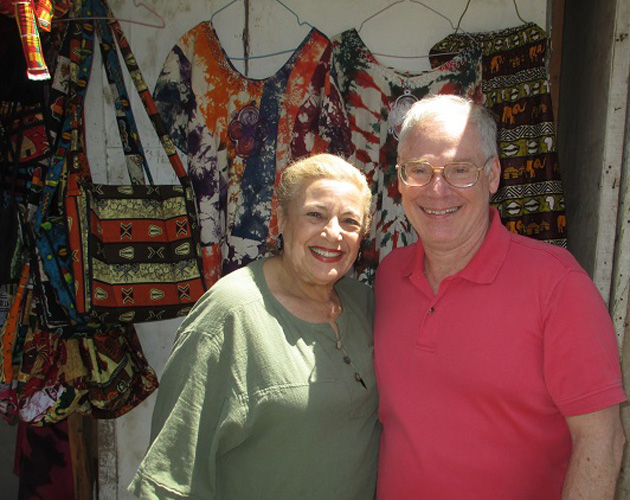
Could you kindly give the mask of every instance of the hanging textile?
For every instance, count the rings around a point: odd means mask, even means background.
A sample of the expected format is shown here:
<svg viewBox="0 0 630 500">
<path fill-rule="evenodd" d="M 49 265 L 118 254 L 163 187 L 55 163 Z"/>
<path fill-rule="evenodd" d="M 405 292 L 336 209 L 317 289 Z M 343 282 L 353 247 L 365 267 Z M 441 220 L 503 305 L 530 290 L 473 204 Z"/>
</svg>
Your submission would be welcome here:
<svg viewBox="0 0 630 500">
<path fill-rule="evenodd" d="M 350 152 L 348 127 L 336 83 L 331 77 L 332 46 L 325 36 L 314 27 L 280 70 L 270 77 L 262 79 L 247 78 L 236 70 L 225 53 L 210 21 L 199 24 L 182 37 L 168 55 L 154 91 L 156 104 L 177 147 L 187 155 L 189 176 L 196 194 L 199 209 L 205 280 L 208 287 L 224 274 L 243 266 L 264 254 L 277 237 L 277 222 L 271 211 L 275 204 L 274 190 L 279 174 L 288 164 L 308 154 L 329 151 L 346 157 Z"/>
<path fill-rule="evenodd" d="M 429 94 L 455 94 L 467 96 L 476 100 L 481 100 L 481 50 L 474 45 L 466 48 L 450 61 L 430 71 L 411 73 L 396 70 L 380 64 L 364 43 L 355 29 L 350 29 L 332 38 L 335 66 L 351 129 L 352 144 L 355 151 L 352 163 L 365 173 L 375 198 L 372 227 L 370 233 L 363 244 L 360 256 L 355 267 L 356 277 L 372 285 L 378 264 L 386 254 L 395 248 L 413 243 L 417 236 L 405 217 L 398 191 L 396 165 L 398 133 L 405 113 L 414 102 Z"/>
<path fill-rule="evenodd" d="M 16 451 L 13 471 L 19 478 L 19 487 L 17 500 L 62 499 L 68 500 L 75 498 L 74 483 L 68 423 L 64 421 L 57 424 L 40 427 L 31 426 L 19 422 L 16 443 Z"/>
<path fill-rule="evenodd" d="M 146 360 L 133 326 L 111 326 L 70 320 L 69 311 L 59 299 L 59 283 L 71 283 L 64 274 L 54 284 L 51 278 L 71 258 L 65 244 L 67 231 L 65 214 L 59 210 L 63 200 L 61 187 L 66 177 L 66 157 L 72 143 L 79 139 L 70 132 L 69 121 L 82 113 L 69 114 L 69 110 L 81 103 L 88 83 L 89 67 L 81 66 L 81 59 L 92 58 L 92 23 L 68 23 L 65 39 L 58 39 L 59 58 L 54 62 L 55 76 L 47 94 L 50 111 L 42 106 L 12 106 L 2 123 L 8 143 L 14 143 L 22 136 L 19 176 L 11 175 L 11 186 L 17 186 L 16 195 L 25 208 L 25 253 L 28 258 L 23 268 L 18 285 L 2 288 L 0 307 L 0 415 L 9 422 L 21 421 L 37 426 L 60 422 L 75 411 L 98 418 L 114 418 L 124 414 L 138 405 L 158 387 L 157 376 Z M 46 226 L 50 246 L 54 252 L 38 254 L 33 239 L 34 227 Z M 33 167 L 23 173 L 20 168 L 27 165 Z M 42 210 L 43 199 L 48 210 Z"/>
<path fill-rule="evenodd" d="M 436 44 L 431 51 L 431 65 L 443 64 L 450 57 L 439 55 L 469 46 L 472 38 L 483 47 L 483 78 L 482 85 L 484 105 L 495 114 L 499 127 L 499 147 L 502 172 L 501 184 L 492 201 L 499 211 L 502 221 L 510 231 L 566 247 L 566 220 L 563 189 L 557 155 L 554 119 L 546 65 L 547 36 L 544 30 L 532 23 L 497 31 L 467 35 L 452 34 Z"/>
</svg>

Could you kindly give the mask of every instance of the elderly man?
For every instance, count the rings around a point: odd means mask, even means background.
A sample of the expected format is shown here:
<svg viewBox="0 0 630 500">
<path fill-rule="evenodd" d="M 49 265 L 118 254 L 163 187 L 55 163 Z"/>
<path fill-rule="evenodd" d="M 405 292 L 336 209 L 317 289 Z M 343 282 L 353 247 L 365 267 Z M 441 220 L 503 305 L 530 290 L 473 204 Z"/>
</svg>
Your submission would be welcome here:
<svg viewBox="0 0 630 500">
<path fill-rule="evenodd" d="M 433 499 L 506 499 L 613 498 L 624 442 L 618 406 L 624 400 L 616 341 L 608 312 L 592 281 L 566 250 L 507 232 L 489 201 L 499 184 L 500 172 L 494 120 L 483 108 L 460 97 L 435 95 L 415 103 L 405 118 L 398 148 L 399 189 L 405 213 L 419 236 L 418 243 L 391 252 L 380 265 L 376 281 L 375 351 L 383 432 L 380 445 L 378 500 Z"/>
</svg>

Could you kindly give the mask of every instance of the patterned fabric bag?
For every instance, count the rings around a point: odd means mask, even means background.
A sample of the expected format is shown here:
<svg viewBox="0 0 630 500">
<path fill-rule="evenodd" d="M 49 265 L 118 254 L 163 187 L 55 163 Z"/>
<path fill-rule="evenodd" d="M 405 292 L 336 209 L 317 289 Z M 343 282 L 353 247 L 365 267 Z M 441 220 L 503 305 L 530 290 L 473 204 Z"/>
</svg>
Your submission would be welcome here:
<svg viewBox="0 0 630 500">
<path fill-rule="evenodd" d="M 94 11 L 112 20 L 97 23 L 104 63 L 110 85 L 117 96 L 116 109 L 123 146 L 128 158 L 139 158 L 145 164 L 139 140 L 126 97 L 114 41 L 111 35 L 111 26 L 130 74 L 179 181 L 179 185 L 139 185 L 133 182 L 138 173 L 129 167 L 138 163 L 128 160 L 127 165 L 132 184 L 121 186 L 94 184 L 71 173 L 67 183 L 66 211 L 75 284 L 77 312 L 89 314 L 101 323 L 123 323 L 159 320 L 185 315 L 205 291 L 200 254 L 199 231 L 195 199 L 188 177 L 169 137 L 123 33 L 106 5 L 99 0 L 94 2 Z M 76 155 L 80 159 L 86 161 L 86 155 Z"/>
<path fill-rule="evenodd" d="M 64 339 L 59 334 L 42 330 L 35 324 L 26 334 L 20 367 L 17 376 L 17 393 L 19 420 L 36 425 L 60 422 L 76 410 L 90 411 L 87 399 L 87 371 L 81 359 L 79 349 L 80 339 Z"/>
<path fill-rule="evenodd" d="M 98 333 L 90 338 L 82 339 L 81 348 L 81 355 L 88 370 L 87 384 L 90 413 L 93 417 L 101 419 L 116 418 L 126 413 L 138 405 L 158 388 L 158 378 L 155 372 L 149 365 L 144 355 L 133 325 L 125 325 L 108 332 Z"/>
<path fill-rule="evenodd" d="M 145 358 L 133 325 L 115 326 L 89 336 L 68 338 L 57 332 L 47 331 L 39 327 L 34 311 L 37 307 L 37 301 L 34 297 L 25 301 L 31 311 L 23 311 L 26 316 L 16 338 L 13 361 L 15 375 L 13 384 L 0 384 L 4 419 L 17 418 L 21 421 L 36 425 L 55 423 L 63 420 L 75 411 L 97 418 L 113 418 L 123 415 L 138 405 L 158 387 L 158 377 Z"/>
</svg>

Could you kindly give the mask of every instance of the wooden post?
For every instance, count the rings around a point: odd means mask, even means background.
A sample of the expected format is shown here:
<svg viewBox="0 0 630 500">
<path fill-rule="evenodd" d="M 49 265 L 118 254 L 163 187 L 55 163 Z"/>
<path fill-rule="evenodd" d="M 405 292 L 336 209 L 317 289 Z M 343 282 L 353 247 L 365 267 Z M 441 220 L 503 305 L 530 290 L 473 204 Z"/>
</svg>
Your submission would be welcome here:
<svg viewBox="0 0 630 500">
<path fill-rule="evenodd" d="M 75 500 L 91 500 L 95 499 L 97 490 L 96 485 L 97 455 L 96 438 L 96 426 L 94 420 L 83 416 L 75 412 L 68 417 L 68 425 L 72 464 L 74 480 Z"/>
</svg>

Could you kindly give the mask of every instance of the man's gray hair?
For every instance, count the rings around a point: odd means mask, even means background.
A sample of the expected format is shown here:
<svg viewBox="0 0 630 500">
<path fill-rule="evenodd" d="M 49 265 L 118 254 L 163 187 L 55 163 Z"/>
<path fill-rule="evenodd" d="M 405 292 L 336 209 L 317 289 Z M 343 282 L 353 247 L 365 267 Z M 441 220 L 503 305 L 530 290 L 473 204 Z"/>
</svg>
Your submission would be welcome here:
<svg viewBox="0 0 630 500">
<path fill-rule="evenodd" d="M 447 119 L 459 115 L 475 127 L 481 137 L 480 149 L 486 158 L 498 155 L 497 138 L 497 124 L 492 114 L 486 109 L 469 99 L 454 95 L 431 95 L 420 100 L 411 107 L 406 114 L 399 134 L 398 153 L 403 148 L 408 135 L 417 127 L 421 125 L 426 121 Z M 491 164 L 486 165 L 486 172 L 490 168 Z"/>
</svg>

